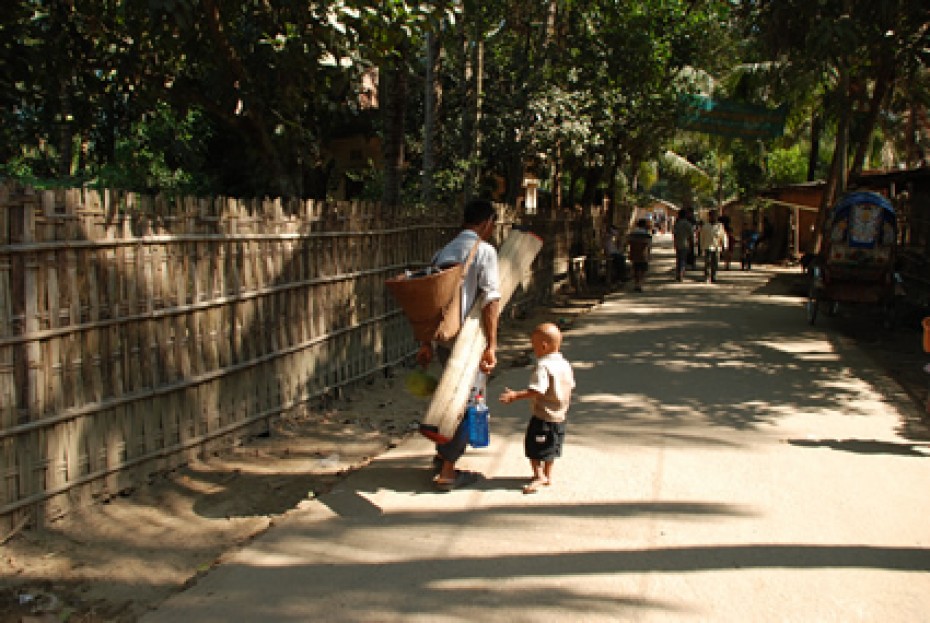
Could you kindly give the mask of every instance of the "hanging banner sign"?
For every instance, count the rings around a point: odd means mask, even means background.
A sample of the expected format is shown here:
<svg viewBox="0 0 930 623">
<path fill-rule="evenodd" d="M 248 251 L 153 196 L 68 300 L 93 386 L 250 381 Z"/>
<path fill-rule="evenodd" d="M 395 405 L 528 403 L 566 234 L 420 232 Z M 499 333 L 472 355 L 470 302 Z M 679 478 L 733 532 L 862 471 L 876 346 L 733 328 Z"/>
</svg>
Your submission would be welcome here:
<svg viewBox="0 0 930 623">
<path fill-rule="evenodd" d="M 681 110 L 678 117 L 678 125 L 680 129 L 746 139 L 771 139 L 782 135 L 788 110 L 786 105 L 776 109 L 726 100 L 720 100 L 698 95 L 685 95 L 680 97 Z"/>
</svg>

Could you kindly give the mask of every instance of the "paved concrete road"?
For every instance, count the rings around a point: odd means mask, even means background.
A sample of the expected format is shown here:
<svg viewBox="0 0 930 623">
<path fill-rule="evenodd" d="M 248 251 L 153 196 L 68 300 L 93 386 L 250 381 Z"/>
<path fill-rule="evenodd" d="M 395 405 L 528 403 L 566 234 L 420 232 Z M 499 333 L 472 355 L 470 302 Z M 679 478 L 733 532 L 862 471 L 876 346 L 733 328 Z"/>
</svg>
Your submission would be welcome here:
<svg viewBox="0 0 930 623">
<path fill-rule="evenodd" d="M 492 405 L 493 447 L 468 454 L 462 466 L 483 472 L 483 482 L 448 494 L 432 492 L 426 472 L 432 448 L 416 437 L 350 477 L 331 493 L 308 503 L 143 620 L 148 622 L 213 621 L 930 621 L 930 445 L 908 418 L 916 413 L 860 352 L 829 334 L 828 325 L 808 327 L 800 299 L 766 294 L 767 270 L 722 272 L 720 285 L 672 282 L 667 238 L 644 294 L 615 294 L 567 334 L 564 353 L 574 363 L 578 384 L 564 457 L 555 465 L 555 485 L 533 496 L 520 493 L 529 470 L 521 451 L 527 404 Z M 528 369 L 507 369 L 493 381 L 490 393 L 525 385 Z"/>
</svg>

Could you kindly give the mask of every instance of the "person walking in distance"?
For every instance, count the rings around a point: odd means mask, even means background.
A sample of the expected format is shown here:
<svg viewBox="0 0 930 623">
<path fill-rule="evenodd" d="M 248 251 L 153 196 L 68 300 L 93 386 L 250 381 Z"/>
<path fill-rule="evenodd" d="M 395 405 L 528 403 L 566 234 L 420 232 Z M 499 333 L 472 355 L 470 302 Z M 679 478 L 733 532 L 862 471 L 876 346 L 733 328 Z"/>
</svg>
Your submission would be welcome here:
<svg viewBox="0 0 930 623">
<path fill-rule="evenodd" d="M 474 305 L 481 305 L 481 324 L 488 344 L 482 354 L 479 366 L 480 371 L 488 375 L 497 364 L 496 355 L 501 293 L 497 251 L 487 241 L 494 232 L 497 212 L 489 200 L 477 199 L 467 202 L 464 211 L 464 227 L 457 236 L 437 253 L 432 262 L 435 267 L 465 262 L 474 246 L 478 245 L 474 257 L 465 274 L 462 307 L 462 322 Z M 437 444 L 435 462 L 440 468 L 433 481 L 438 489 L 446 491 L 475 482 L 478 477 L 475 473 L 456 470 L 456 463 L 464 453 L 468 442 L 468 431 L 467 420 L 463 417 L 451 440 L 443 444 Z M 449 358 L 454 343 L 423 342 L 417 354 L 417 362 L 426 368 L 435 353 L 443 366 Z"/>
<path fill-rule="evenodd" d="M 751 270 L 754 252 L 756 244 L 759 238 L 759 234 L 755 230 L 751 224 L 746 226 L 742 233 L 741 244 L 741 270 Z"/>
<path fill-rule="evenodd" d="M 605 255 L 608 261 L 608 275 L 607 282 L 608 288 L 612 288 L 614 284 L 623 281 L 625 276 L 624 271 L 625 259 L 618 242 L 619 231 L 615 225 L 608 224 L 605 229 L 603 236 L 603 246 Z"/>
<path fill-rule="evenodd" d="M 689 207 L 684 207 L 681 212 L 673 227 L 673 238 L 676 258 L 675 271 L 675 277 L 677 281 L 682 281 L 684 277 L 688 262 L 689 254 L 693 254 L 694 237 L 693 210 Z"/>
<path fill-rule="evenodd" d="M 726 249 L 727 237 L 723 224 L 719 222 L 716 211 L 711 210 L 708 215 L 708 222 L 702 226 L 700 234 L 701 238 L 700 242 L 704 253 L 704 278 L 707 283 L 716 282 L 721 252 Z"/>
<path fill-rule="evenodd" d="M 651 252 L 652 236 L 649 230 L 649 223 L 648 219 L 638 219 L 637 226 L 629 235 L 627 239 L 627 244 L 629 248 L 629 255 L 633 266 L 634 288 L 634 292 L 641 292 L 648 269 Z"/>
<path fill-rule="evenodd" d="M 724 266 L 724 270 L 730 270 L 730 266 L 732 261 L 734 251 L 737 241 L 730 217 L 727 215 L 719 216 L 719 222 L 723 224 L 726 236 L 726 246 L 721 253 L 721 257 Z"/>
</svg>

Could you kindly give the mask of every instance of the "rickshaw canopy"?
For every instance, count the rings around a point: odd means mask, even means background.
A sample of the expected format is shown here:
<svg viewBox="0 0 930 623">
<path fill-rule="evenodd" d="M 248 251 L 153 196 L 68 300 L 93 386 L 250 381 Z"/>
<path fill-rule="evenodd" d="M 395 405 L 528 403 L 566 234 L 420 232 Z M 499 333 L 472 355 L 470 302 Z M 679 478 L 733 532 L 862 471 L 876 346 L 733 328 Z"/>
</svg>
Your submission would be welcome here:
<svg viewBox="0 0 930 623">
<path fill-rule="evenodd" d="M 844 243 L 854 248 L 871 249 L 879 245 L 894 245 L 896 237 L 896 216 L 894 208 L 884 196 L 870 192 L 855 192 L 844 196 L 834 206 L 830 221 L 831 241 L 835 243 Z"/>
</svg>

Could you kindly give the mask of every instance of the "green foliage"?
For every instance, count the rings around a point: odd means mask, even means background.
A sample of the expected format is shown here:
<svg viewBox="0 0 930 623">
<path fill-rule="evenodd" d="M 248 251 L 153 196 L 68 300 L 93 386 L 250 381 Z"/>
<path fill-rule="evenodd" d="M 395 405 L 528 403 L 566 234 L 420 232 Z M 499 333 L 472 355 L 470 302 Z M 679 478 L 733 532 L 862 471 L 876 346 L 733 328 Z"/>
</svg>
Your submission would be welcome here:
<svg viewBox="0 0 930 623">
<path fill-rule="evenodd" d="M 693 0 L 499 0 L 426 3 L 413 0 L 353 0 L 254 2 L 227 0 L 149 0 L 140 4 L 99 0 L 59 3 L 10 0 L 0 17 L 0 175 L 87 180 L 136 189 L 247 195 L 272 194 L 326 197 L 338 181 L 326 147 L 332 140 L 359 133 L 405 147 L 399 196 L 411 202 L 422 182 L 424 37 L 433 32 L 441 47 L 434 182 L 437 201 L 452 202 L 475 180 L 500 179 L 512 199 L 528 163 L 543 177 L 558 169 L 581 192 L 621 190 L 626 179 L 675 197 L 695 196 L 708 201 L 804 178 L 812 109 L 833 120 L 845 109 L 867 110 L 870 87 L 883 77 L 896 81 L 887 115 L 880 119 L 884 133 L 900 131 L 911 101 L 927 101 L 927 12 L 922 2 L 838 2 Z M 792 105 L 785 140 L 764 146 L 699 140 L 673 145 L 678 94 L 699 91 L 754 103 Z M 362 75 L 378 67 L 407 78 L 404 114 L 388 120 L 361 106 Z M 374 169 L 364 175 L 365 194 L 374 199 L 393 179 Z M 874 150 L 888 141 L 865 120 L 853 128 Z M 479 40 L 483 45 L 479 121 L 477 82 Z M 846 94 L 838 90 L 843 71 L 852 85 Z M 403 119 L 405 135 L 387 132 Z M 660 158 L 668 150 L 680 155 L 681 161 Z"/>
<path fill-rule="evenodd" d="M 359 183 L 362 189 L 361 194 L 355 198 L 365 201 L 376 201 L 380 199 L 382 194 L 383 178 L 381 171 L 376 168 L 369 163 L 369 166 L 363 170 L 359 171 L 348 172 L 347 177 L 354 182 Z"/>
<path fill-rule="evenodd" d="M 637 176 L 638 185 L 645 191 L 649 191 L 659 180 L 659 170 L 658 163 L 654 161 L 650 161 L 641 163 Z"/>
<path fill-rule="evenodd" d="M 672 130 L 670 108 L 681 68 L 707 54 L 709 26 L 718 23 L 717 8 L 696 10 L 687 1 L 616 3 L 604 0 L 591 4 L 559 3 L 553 30 L 539 18 L 548 14 L 549 2 L 424 3 L 400 1 L 341 0 L 310 5 L 292 0 L 271 5 L 220 0 L 154 0 L 140 5 L 89 0 L 78 5 L 52 5 L 48 12 L 35 12 L 33 2 L 18 2 L 4 16 L 6 84 L 13 85 L 2 128 L 8 171 L 20 174 L 97 176 L 98 181 L 136 188 L 200 189 L 204 192 L 325 194 L 329 184 L 323 146 L 349 123 L 365 117 L 358 107 L 360 74 L 389 60 L 418 74 L 422 35 L 428 28 L 441 36 L 445 54 L 442 134 L 444 145 L 436 175 L 438 191 L 447 198 L 460 191 L 471 165 L 512 178 L 528 156 L 544 161 L 559 157 L 588 168 L 626 160 L 625 152 L 652 153 Z M 473 60 L 469 47 L 477 37 L 487 38 L 484 103 L 481 160 L 464 162 L 474 136 L 465 123 L 473 86 L 465 77 Z M 408 109 L 408 127 L 419 127 L 419 105 Z M 76 160 L 71 153 L 74 144 L 83 145 L 84 155 Z M 32 75 L 37 88 L 23 87 Z"/>
<path fill-rule="evenodd" d="M 434 175 L 434 181 L 436 192 L 436 201 L 439 203 L 451 203 L 464 186 L 470 169 L 475 163 L 466 159 L 458 159 L 449 166 L 444 167 Z"/>
<path fill-rule="evenodd" d="M 786 0 L 762 3 L 751 0 L 738 2 L 741 28 L 744 34 L 741 54 L 745 60 L 760 61 L 754 79 L 741 81 L 743 93 L 775 98 L 791 104 L 795 111 L 789 119 L 789 128 L 796 143 L 806 140 L 798 132 L 808 132 L 812 112 L 825 122 L 824 138 L 842 135 L 834 127 L 844 125 L 855 112 L 862 113 L 861 123 L 853 128 L 851 152 L 869 153 L 873 130 L 881 109 L 908 108 L 919 100 L 919 89 L 914 88 L 920 77 L 926 75 L 930 34 L 927 28 L 929 14 L 925 3 L 896 0 L 885 2 L 855 2 Z M 902 97 L 907 104 L 896 103 Z"/>
<path fill-rule="evenodd" d="M 804 182 L 806 180 L 808 161 L 807 155 L 802 150 L 800 145 L 793 145 L 792 147 L 776 149 L 767 155 L 766 160 L 769 181 L 774 185 L 785 185 Z"/>
<path fill-rule="evenodd" d="M 208 146 L 212 131 L 199 111 L 191 110 L 182 118 L 178 118 L 166 104 L 159 104 L 151 115 L 133 124 L 129 131 L 116 141 L 114 162 L 101 166 L 96 181 L 100 186 L 123 188 L 131 190 L 180 194 L 200 194 L 210 191 L 211 185 L 204 175 Z"/>
</svg>

